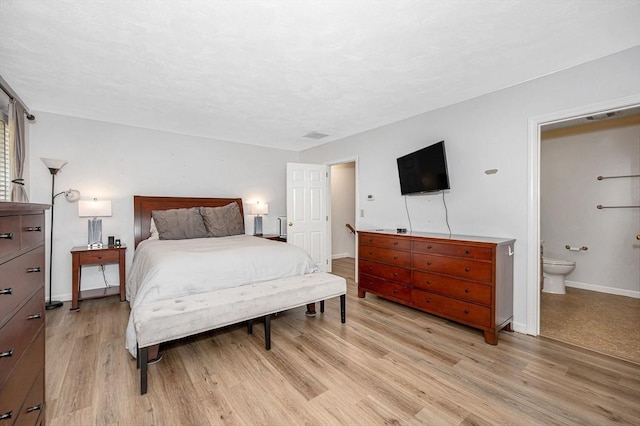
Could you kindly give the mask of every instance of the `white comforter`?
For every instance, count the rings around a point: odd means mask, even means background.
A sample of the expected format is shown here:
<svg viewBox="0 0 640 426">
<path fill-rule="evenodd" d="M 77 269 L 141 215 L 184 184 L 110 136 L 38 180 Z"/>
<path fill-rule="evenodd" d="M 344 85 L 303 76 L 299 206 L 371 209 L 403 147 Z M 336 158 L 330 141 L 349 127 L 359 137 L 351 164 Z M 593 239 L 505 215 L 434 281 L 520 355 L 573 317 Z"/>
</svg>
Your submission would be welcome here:
<svg viewBox="0 0 640 426">
<path fill-rule="evenodd" d="M 145 240 L 138 245 L 127 281 L 127 299 L 132 307 L 175 298 L 181 296 L 207 292 L 291 276 L 316 272 L 320 270 L 305 251 L 293 245 L 246 235 L 239 235 L 229 237 L 182 240 Z M 130 315 L 127 331 L 126 346 L 130 353 L 135 357 L 136 341 L 132 316 Z"/>
</svg>

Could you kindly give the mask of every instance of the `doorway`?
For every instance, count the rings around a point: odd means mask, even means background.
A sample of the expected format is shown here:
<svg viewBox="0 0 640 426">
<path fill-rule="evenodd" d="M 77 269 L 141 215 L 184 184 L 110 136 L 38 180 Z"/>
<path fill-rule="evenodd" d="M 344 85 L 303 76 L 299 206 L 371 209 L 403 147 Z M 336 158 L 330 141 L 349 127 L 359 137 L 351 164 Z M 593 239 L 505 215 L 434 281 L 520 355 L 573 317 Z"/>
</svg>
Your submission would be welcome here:
<svg viewBox="0 0 640 426">
<path fill-rule="evenodd" d="M 540 302 L 540 335 L 610 355 L 640 363 L 640 330 L 636 325 L 640 320 L 640 243 L 635 238 L 640 219 L 639 198 L 632 194 L 640 194 L 640 108 L 631 108 L 623 110 L 615 110 L 541 126 L 540 157 L 540 237 L 545 269 Z M 550 275 L 559 268 L 567 275 Z"/>
<path fill-rule="evenodd" d="M 332 261 L 340 259 L 353 259 L 355 277 L 356 260 L 357 254 L 357 217 L 358 206 L 357 187 L 357 156 L 328 163 L 329 169 L 329 180 L 328 184 L 330 205 L 329 226 L 330 243 L 329 248 L 330 257 Z"/>
<path fill-rule="evenodd" d="M 597 104 L 581 106 L 570 110 L 561 111 L 529 119 L 529 185 L 527 251 L 527 312 L 525 328 L 525 333 L 538 336 L 540 332 L 540 302 L 541 288 L 540 281 L 542 276 L 540 258 L 540 164 L 541 128 L 546 125 L 594 115 L 598 112 L 605 112 L 629 109 L 640 105 L 640 95 L 636 95 Z"/>
</svg>

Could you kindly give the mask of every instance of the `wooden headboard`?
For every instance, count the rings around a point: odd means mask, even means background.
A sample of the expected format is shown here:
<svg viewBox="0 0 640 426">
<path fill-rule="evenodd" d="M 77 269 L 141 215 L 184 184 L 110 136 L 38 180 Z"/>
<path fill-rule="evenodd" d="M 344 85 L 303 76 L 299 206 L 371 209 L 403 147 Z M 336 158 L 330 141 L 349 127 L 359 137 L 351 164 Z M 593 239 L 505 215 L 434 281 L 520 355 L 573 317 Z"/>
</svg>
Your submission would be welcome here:
<svg viewBox="0 0 640 426">
<path fill-rule="evenodd" d="M 143 240 L 150 236 L 150 227 L 152 211 L 194 207 L 219 207 L 227 205 L 234 202 L 238 204 L 244 223 L 243 203 L 241 198 L 205 198 L 183 197 L 172 197 L 144 196 L 134 195 L 134 226 L 135 248 Z"/>
</svg>

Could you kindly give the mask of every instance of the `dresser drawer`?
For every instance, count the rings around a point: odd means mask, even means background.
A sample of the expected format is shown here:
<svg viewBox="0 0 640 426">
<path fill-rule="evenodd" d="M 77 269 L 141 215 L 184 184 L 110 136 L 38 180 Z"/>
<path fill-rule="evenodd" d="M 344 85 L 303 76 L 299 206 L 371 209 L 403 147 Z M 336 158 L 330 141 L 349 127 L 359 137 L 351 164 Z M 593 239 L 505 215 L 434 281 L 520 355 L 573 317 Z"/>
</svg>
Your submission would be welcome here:
<svg viewBox="0 0 640 426">
<path fill-rule="evenodd" d="M 485 247 L 448 243 L 442 243 L 426 241 L 413 241 L 413 252 L 440 254 L 449 256 L 453 256 L 472 259 L 488 260 L 492 260 L 492 248 Z"/>
<path fill-rule="evenodd" d="M 491 327 L 491 309 L 487 307 L 481 306 L 428 292 L 420 290 L 414 289 L 411 295 L 411 301 L 414 306 L 429 312 L 444 316 L 448 318 L 472 325 L 487 328 Z"/>
<path fill-rule="evenodd" d="M 34 214 L 32 215 L 26 215 L 22 216 L 21 231 L 21 248 L 26 249 L 36 247 L 44 243 L 44 214 Z"/>
<path fill-rule="evenodd" d="M 413 271 L 412 284 L 415 288 L 421 289 L 470 302 L 478 303 L 490 306 L 491 304 L 492 286 L 488 284 L 483 284 L 470 281 L 466 281 L 439 275 L 431 274 L 423 272 Z"/>
<path fill-rule="evenodd" d="M 359 276 L 358 287 L 389 299 L 407 302 L 411 301 L 411 290 L 410 286 L 392 283 L 381 278 L 360 273 Z"/>
<path fill-rule="evenodd" d="M 20 250 L 21 239 L 20 232 L 20 216 L 0 216 L 0 258 L 16 252 Z"/>
<path fill-rule="evenodd" d="M 363 273 L 403 283 L 411 284 L 411 270 L 407 268 L 392 266 L 365 260 L 359 260 L 359 271 Z"/>
<path fill-rule="evenodd" d="M 17 307 L 36 291 L 44 286 L 44 245 L 9 261 L 0 266 L 0 299 L 0 324 L 4 323 Z"/>
<path fill-rule="evenodd" d="M 41 370 L 27 396 L 15 422 L 14 426 L 32 426 L 38 424 L 38 420 L 39 418 L 43 419 L 43 415 L 45 406 L 44 393 L 44 370 Z"/>
<path fill-rule="evenodd" d="M 369 234 L 361 234 L 359 237 L 359 244 L 360 244 L 382 248 L 394 249 L 403 250 L 410 250 L 411 246 L 411 241 L 406 238 L 398 238 L 381 236 Z"/>
<path fill-rule="evenodd" d="M 410 252 L 406 252 L 367 246 L 359 246 L 359 258 L 378 261 L 389 264 L 405 267 L 411 267 L 411 256 Z"/>
<path fill-rule="evenodd" d="M 32 387 L 36 379 L 43 369 L 44 363 L 44 329 L 41 330 L 5 383 L 0 389 L 0 416 L 10 413 L 11 417 L 6 424 L 12 425 L 19 414 L 24 401 Z M 5 425 L 1 422 L 0 425 Z"/>
<path fill-rule="evenodd" d="M 41 289 L 0 329 L 0 384 L 4 382 L 19 360 L 23 355 L 26 349 L 40 329 L 44 324 L 44 289 Z"/>
<path fill-rule="evenodd" d="M 112 262 L 118 262 L 119 258 L 119 250 L 100 250 L 94 252 L 88 251 L 79 253 L 79 257 L 80 263 L 84 265 L 91 264 L 100 264 Z"/>
<path fill-rule="evenodd" d="M 492 281 L 492 264 L 488 262 L 454 258 L 442 256 L 417 253 L 413 253 L 412 261 L 413 268 L 427 272 L 432 272 L 455 276 L 461 278 L 491 283 Z"/>
</svg>

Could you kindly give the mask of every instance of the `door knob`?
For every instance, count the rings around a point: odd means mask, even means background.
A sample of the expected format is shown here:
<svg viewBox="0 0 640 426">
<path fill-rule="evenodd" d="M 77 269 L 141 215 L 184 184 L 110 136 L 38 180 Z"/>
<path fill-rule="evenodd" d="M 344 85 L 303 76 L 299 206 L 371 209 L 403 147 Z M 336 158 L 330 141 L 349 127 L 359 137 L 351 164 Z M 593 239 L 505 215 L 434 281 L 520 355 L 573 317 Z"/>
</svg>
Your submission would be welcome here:
<svg viewBox="0 0 640 426">
<path fill-rule="evenodd" d="M 293 226 L 293 222 L 289 222 L 288 225 L 289 226 Z"/>
</svg>

